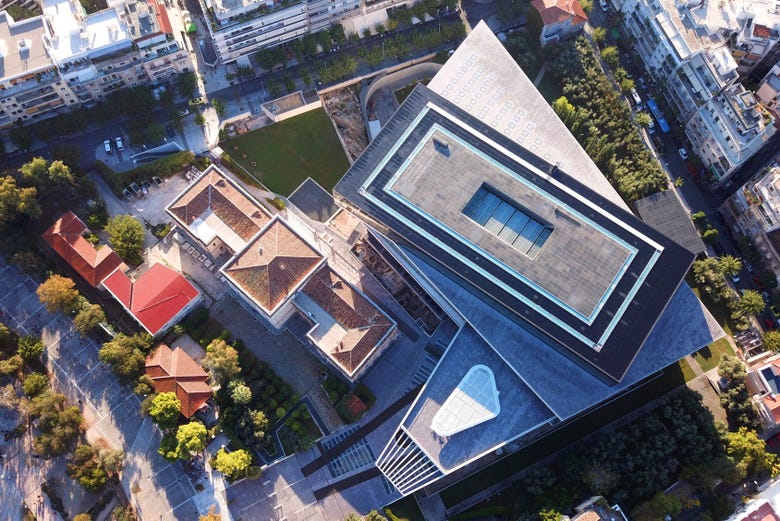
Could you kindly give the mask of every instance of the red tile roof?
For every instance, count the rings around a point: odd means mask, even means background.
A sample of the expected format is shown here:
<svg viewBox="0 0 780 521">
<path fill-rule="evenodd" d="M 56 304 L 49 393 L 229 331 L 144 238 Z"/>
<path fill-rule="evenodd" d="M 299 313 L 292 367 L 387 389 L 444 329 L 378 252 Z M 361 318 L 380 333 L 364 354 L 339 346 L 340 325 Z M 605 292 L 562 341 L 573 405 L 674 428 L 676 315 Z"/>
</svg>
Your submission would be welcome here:
<svg viewBox="0 0 780 521">
<path fill-rule="evenodd" d="M 780 397 L 777 395 L 767 395 L 761 398 L 763 402 L 772 415 L 775 423 L 780 423 Z"/>
<path fill-rule="evenodd" d="M 323 258 L 317 251 L 310 246 L 283 221 L 276 218 L 238 255 L 222 268 L 226 275 L 260 306 L 270 314 L 318 267 Z"/>
<path fill-rule="evenodd" d="M 237 235 L 245 241 L 250 240 L 272 217 L 258 204 L 248 196 L 227 176 L 215 167 L 213 165 L 167 207 L 168 212 L 185 227 L 189 228 L 196 219 L 200 218 L 209 211 L 215 215 Z"/>
<path fill-rule="evenodd" d="M 343 368 L 351 376 L 369 356 L 377 345 L 383 342 L 395 326 L 386 316 L 365 297 L 329 268 L 323 268 L 302 288 L 305 294 L 339 323 L 347 331 L 334 351 L 327 354 Z"/>
<path fill-rule="evenodd" d="M 121 258 L 109 247 L 105 245 L 97 248 L 82 236 L 89 231 L 85 224 L 72 212 L 68 212 L 62 216 L 47 230 L 42 235 L 43 240 L 86 280 L 90 284 L 94 287 L 98 286 L 102 280 L 123 264 Z"/>
<path fill-rule="evenodd" d="M 156 392 L 175 392 L 181 403 L 181 412 L 188 419 L 198 411 L 212 395 L 212 388 L 207 384 L 208 374 L 186 352 L 179 347 L 172 350 L 166 344 L 162 344 L 146 358 L 146 373 L 151 379 Z"/>
<path fill-rule="evenodd" d="M 577 0 L 532 0 L 532 5 L 539 13 L 545 26 L 553 25 L 571 19 L 571 25 L 584 24 L 587 20 L 587 16 Z"/>
<path fill-rule="evenodd" d="M 749 513 L 738 521 L 780 521 L 780 518 L 770 503 L 765 503 L 755 510 Z"/>
<path fill-rule="evenodd" d="M 155 335 L 187 306 L 194 300 L 199 298 L 199 291 L 179 273 L 161 264 L 154 264 L 135 281 L 131 281 L 127 275 L 118 270 L 113 273 L 104 281 L 104 285 L 112 294 L 136 319 L 150 334 Z"/>
<path fill-rule="evenodd" d="M 754 24 L 753 36 L 761 38 L 765 38 L 765 39 L 770 37 L 770 30 L 768 27 L 758 24 Z"/>
</svg>

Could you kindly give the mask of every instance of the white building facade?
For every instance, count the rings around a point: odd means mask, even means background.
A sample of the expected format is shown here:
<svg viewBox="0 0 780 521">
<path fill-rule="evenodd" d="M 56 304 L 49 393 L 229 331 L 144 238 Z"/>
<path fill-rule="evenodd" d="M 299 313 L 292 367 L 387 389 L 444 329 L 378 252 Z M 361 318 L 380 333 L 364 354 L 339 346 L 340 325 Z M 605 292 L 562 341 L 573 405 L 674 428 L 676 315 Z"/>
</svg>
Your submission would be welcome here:
<svg viewBox="0 0 780 521">
<path fill-rule="evenodd" d="M 757 28 L 757 18 L 748 8 L 756 10 L 762 2 L 684 2 L 672 0 L 623 1 L 620 6 L 628 32 L 633 36 L 635 47 L 651 76 L 661 84 L 668 104 L 674 109 L 679 125 L 683 127 L 694 151 L 701 159 L 714 181 L 722 184 L 774 134 L 774 116 L 758 103 L 753 95 L 738 84 L 740 73 L 750 72 L 762 57 L 768 57 L 774 44 L 766 46 L 766 52 L 759 57 L 754 56 L 749 67 L 738 47 L 752 40 Z M 760 20 L 775 27 L 780 23 L 780 15 L 768 14 Z M 776 35 L 776 30 L 761 24 L 760 34 Z M 726 9 L 735 11 L 730 17 L 723 13 Z"/>
</svg>

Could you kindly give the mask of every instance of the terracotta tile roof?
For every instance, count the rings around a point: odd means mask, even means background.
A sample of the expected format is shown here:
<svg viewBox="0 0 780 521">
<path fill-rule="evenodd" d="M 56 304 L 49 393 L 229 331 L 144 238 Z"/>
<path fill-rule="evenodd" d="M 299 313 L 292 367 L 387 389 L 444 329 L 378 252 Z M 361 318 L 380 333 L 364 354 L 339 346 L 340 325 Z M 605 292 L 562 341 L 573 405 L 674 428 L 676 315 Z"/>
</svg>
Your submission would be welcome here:
<svg viewBox="0 0 780 521">
<path fill-rule="evenodd" d="M 596 512 L 592 510 L 581 513 L 575 517 L 574 520 L 579 521 L 601 521 L 601 516 Z"/>
<path fill-rule="evenodd" d="M 150 334 L 155 335 L 194 300 L 199 298 L 199 291 L 179 273 L 161 264 L 154 264 L 135 281 L 131 281 L 128 276 L 119 270 L 115 271 L 104 281 L 104 285 L 111 293 L 136 319 Z"/>
<path fill-rule="evenodd" d="M 240 253 L 225 265 L 223 272 L 229 277 L 248 295 L 269 314 L 291 294 L 316 268 L 322 261 L 322 256 L 293 231 L 283 220 L 275 219 Z"/>
<path fill-rule="evenodd" d="M 213 165 L 168 206 L 168 212 L 181 224 L 187 227 L 209 210 L 245 241 L 251 239 L 272 217 L 258 204 L 243 192 L 235 183 Z"/>
<path fill-rule="evenodd" d="M 181 411 L 184 416 L 190 418 L 211 397 L 212 389 L 207 383 L 208 375 L 186 352 L 179 347 L 172 350 L 166 344 L 162 344 L 146 358 L 146 373 L 151 379 L 156 392 L 175 392 L 182 404 Z"/>
<path fill-rule="evenodd" d="M 758 24 L 754 24 L 753 36 L 761 38 L 765 38 L 765 39 L 770 37 L 770 30 L 768 27 Z"/>
<path fill-rule="evenodd" d="M 532 5 L 539 13 L 545 26 L 553 25 L 571 19 L 571 25 L 584 24 L 587 20 L 587 16 L 577 0 L 532 0 Z"/>
<path fill-rule="evenodd" d="M 770 503 L 765 503 L 757 509 L 749 513 L 740 519 L 739 521 L 780 521 L 780 517 L 775 511 L 773 507 Z"/>
<path fill-rule="evenodd" d="M 107 244 L 97 248 L 83 237 L 83 234 L 89 231 L 85 224 L 72 212 L 68 212 L 62 216 L 47 230 L 42 235 L 43 240 L 86 280 L 90 284 L 94 287 L 98 286 L 102 280 L 123 264 L 122 260 Z"/>
<path fill-rule="evenodd" d="M 376 346 L 394 329 L 395 325 L 376 307 L 365 297 L 329 268 L 323 268 L 302 288 L 305 294 L 332 317 L 347 331 L 335 351 L 327 354 L 340 364 L 348 374 L 352 374 L 368 357 Z"/>
<path fill-rule="evenodd" d="M 780 396 L 776 395 L 767 395 L 761 398 L 763 402 L 772 415 L 775 423 L 780 423 Z"/>
</svg>

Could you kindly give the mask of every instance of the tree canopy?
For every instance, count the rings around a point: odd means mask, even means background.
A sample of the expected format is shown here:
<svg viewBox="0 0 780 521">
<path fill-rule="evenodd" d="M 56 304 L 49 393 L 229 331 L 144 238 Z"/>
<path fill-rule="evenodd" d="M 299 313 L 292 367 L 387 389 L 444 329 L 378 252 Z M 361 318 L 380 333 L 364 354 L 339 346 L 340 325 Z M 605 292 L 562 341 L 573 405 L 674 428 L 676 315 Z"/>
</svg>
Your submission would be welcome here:
<svg viewBox="0 0 780 521">
<path fill-rule="evenodd" d="M 36 289 L 40 302 L 44 304 L 48 312 L 53 313 L 59 312 L 70 313 L 76 309 L 79 301 L 79 293 L 75 286 L 74 281 L 69 278 L 59 275 L 53 274 Z"/>
<path fill-rule="evenodd" d="M 231 480 L 234 480 L 244 476 L 252 465 L 252 458 L 250 453 L 245 450 L 241 449 L 228 452 L 222 447 L 216 454 L 214 458 L 213 465 L 215 469 L 223 474 Z"/>
<path fill-rule="evenodd" d="M 202 365 L 210 369 L 212 373 L 212 377 L 219 383 L 224 383 L 234 378 L 240 374 L 240 368 L 238 358 L 238 351 L 220 338 L 216 338 L 206 347 L 206 355 L 202 361 Z"/>
<path fill-rule="evenodd" d="M 112 366 L 112 371 L 125 382 L 135 379 L 143 372 L 146 356 L 151 346 L 152 337 L 146 333 L 140 333 L 130 336 L 120 333 L 111 340 L 103 344 L 98 354 L 99 360 Z"/>
<path fill-rule="evenodd" d="M 149 410 L 149 414 L 157 425 L 164 430 L 175 426 L 180 415 L 181 402 L 174 392 L 165 392 L 157 395 L 153 398 Z"/>
<path fill-rule="evenodd" d="M 37 199 L 37 189 L 34 187 L 18 187 L 15 179 L 10 176 L 0 177 L 0 228 L 4 228 L 21 216 L 27 216 L 35 219 L 41 215 L 41 209 Z"/>
<path fill-rule="evenodd" d="M 117 215 L 109 219 L 105 229 L 109 236 L 109 243 L 119 256 L 124 260 L 134 265 L 141 263 L 144 241 L 144 227 L 137 219 L 130 215 Z"/>
</svg>

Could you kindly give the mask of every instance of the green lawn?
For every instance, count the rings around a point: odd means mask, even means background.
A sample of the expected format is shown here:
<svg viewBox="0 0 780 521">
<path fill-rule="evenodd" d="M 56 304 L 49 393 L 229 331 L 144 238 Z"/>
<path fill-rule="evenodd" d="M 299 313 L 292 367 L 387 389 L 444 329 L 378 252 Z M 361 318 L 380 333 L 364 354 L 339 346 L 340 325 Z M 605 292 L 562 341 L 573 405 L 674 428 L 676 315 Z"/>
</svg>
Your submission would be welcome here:
<svg viewBox="0 0 780 521">
<path fill-rule="evenodd" d="M 723 354 L 731 356 L 735 355 L 734 351 L 726 338 L 721 338 L 710 345 L 700 350 L 693 355 L 703 371 L 705 372 L 717 367 Z"/>
<path fill-rule="evenodd" d="M 697 376 L 686 359 L 682 359 L 677 363 L 684 378 L 685 382 L 689 382 Z"/>
<path fill-rule="evenodd" d="M 303 181 L 308 177 L 312 178 L 329 192 L 349 167 L 349 163 L 331 123 L 324 110 L 320 108 L 278 123 L 273 124 L 225 141 L 219 144 L 229 156 L 252 174 L 271 191 L 287 196 Z"/>
</svg>

